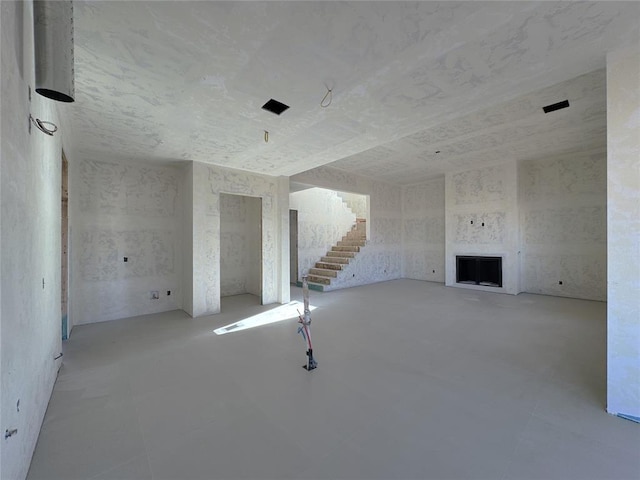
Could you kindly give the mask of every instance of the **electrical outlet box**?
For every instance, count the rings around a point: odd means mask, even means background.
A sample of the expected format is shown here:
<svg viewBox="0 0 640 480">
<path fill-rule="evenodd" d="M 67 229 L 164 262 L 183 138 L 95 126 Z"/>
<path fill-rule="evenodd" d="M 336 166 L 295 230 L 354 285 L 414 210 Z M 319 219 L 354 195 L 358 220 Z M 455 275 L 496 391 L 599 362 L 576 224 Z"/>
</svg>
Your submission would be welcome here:
<svg viewBox="0 0 640 480">
<path fill-rule="evenodd" d="M 160 298 L 159 293 L 159 291 L 151 291 L 151 299 L 156 300 Z"/>
</svg>

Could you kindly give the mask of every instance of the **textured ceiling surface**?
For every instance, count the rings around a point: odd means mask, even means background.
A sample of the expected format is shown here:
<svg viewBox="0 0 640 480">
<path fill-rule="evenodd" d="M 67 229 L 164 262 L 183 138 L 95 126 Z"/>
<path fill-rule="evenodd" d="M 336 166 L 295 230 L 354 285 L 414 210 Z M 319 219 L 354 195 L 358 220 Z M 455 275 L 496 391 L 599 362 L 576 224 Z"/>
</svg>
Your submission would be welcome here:
<svg viewBox="0 0 640 480">
<path fill-rule="evenodd" d="M 632 2 L 235 2 L 74 1 L 76 103 L 63 106 L 71 122 L 71 153 L 84 157 L 158 161 L 193 160 L 274 175 L 291 175 L 325 164 L 400 184 L 414 183 L 442 173 L 501 159 L 520 159 L 605 145 L 606 129 L 605 55 L 608 50 L 637 37 L 640 20 L 640 3 Z M 271 97 L 292 107 L 279 117 L 260 108 Z M 572 107 L 545 116 L 540 107 L 568 98 Z M 332 87 L 331 105 L 324 109 L 319 103 Z M 264 130 L 269 131 L 269 143 L 264 141 Z"/>
</svg>

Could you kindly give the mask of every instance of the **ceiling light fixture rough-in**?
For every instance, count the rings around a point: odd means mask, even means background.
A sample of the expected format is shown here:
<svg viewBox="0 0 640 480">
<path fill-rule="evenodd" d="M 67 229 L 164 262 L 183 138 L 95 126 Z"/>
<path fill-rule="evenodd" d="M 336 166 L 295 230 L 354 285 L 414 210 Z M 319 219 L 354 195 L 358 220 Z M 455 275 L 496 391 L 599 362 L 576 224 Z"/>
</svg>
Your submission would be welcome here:
<svg viewBox="0 0 640 480">
<path fill-rule="evenodd" d="M 291 107 L 283 103 L 273 99 L 271 99 L 263 105 L 261 108 L 277 115 L 279 115 Z"/>
<path fill-rule="evenodd" d="M 557 110 L 566 108 L 570 106 L 568 100 L 565 100 L 560 102 L 543 107 L 543 108 L 544 113 L 549 113 Z"/>
<path fill-rule="evenodd" d="M 320 103 L 320 107 L 326 108 L 330 106 L 332 102 L 332 89 L 327 88 L 327 92 Z"/>
</svg>

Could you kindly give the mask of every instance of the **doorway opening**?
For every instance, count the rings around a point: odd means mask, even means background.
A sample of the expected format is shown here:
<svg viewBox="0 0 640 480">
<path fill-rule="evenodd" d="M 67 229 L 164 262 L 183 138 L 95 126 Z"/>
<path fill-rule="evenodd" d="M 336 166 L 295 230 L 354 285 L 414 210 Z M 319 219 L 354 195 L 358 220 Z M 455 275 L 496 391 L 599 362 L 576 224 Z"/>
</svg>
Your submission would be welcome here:
<svg viewBox="0 0 640 480">
<path fill-rule="evenodd" d="M 326 291 L 346 282 L 348 277 L 355 278 L 356 274 L 350 266 L 354 263 L 354 259 L 365 247 L 370 234 L 370 195 L 331 190 L 299 183 L 291 182 L 289 199 L 290 211 L 290 274 L 291 282 L 301 286 L 300 280 L 307 274 L 311 289 Z"/>
<path fill-rule="evenodd" d="M 67 340 L 69 336 L 68 313 L 68 241 L 69 237 L 68 232 L 68 201 L 69 197 L 68 190 L 68 162 L 63 150 L 61 155 L 62 161 L 61 190 L 61 329 L 62 339 Z"/>
<path fill-rule="evenodd" d="M 220 193 L 220 296 L 225 297 L 250 294 L 258 297 L 260 304 L 263 304 L 262 255 L 262 198 Z"/>
<path fill-rule="evenodd" d="M 289 216 L 290 236 L 289 240 L 290 254 L 290 283 L 295 285 L 298 281 L 298 210 L 289 210 Z"/>
</svg>

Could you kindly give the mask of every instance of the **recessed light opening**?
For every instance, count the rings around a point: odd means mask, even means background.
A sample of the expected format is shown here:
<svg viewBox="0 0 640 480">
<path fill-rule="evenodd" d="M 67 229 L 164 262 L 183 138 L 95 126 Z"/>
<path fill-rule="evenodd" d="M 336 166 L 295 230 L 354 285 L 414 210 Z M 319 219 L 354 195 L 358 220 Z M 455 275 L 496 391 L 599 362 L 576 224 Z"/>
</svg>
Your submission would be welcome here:
<svg viewBox="0 0 640 480">
<path fill-rule="evenodd" d="M 277 115 L 279 115 L 288 109 L 289 109 L 289 106 L 283 103 L 273 99 L 271 99 L 263 105 L 261 108 Z"/>
<path fill-rule="evenodd" d="M 566 108 L 570 106 L 568 100 L 565 100 L 554 104 L 543 107 L 543 109 L 544 113 L 548 113 L 561 109 Z"/>
</svg>

